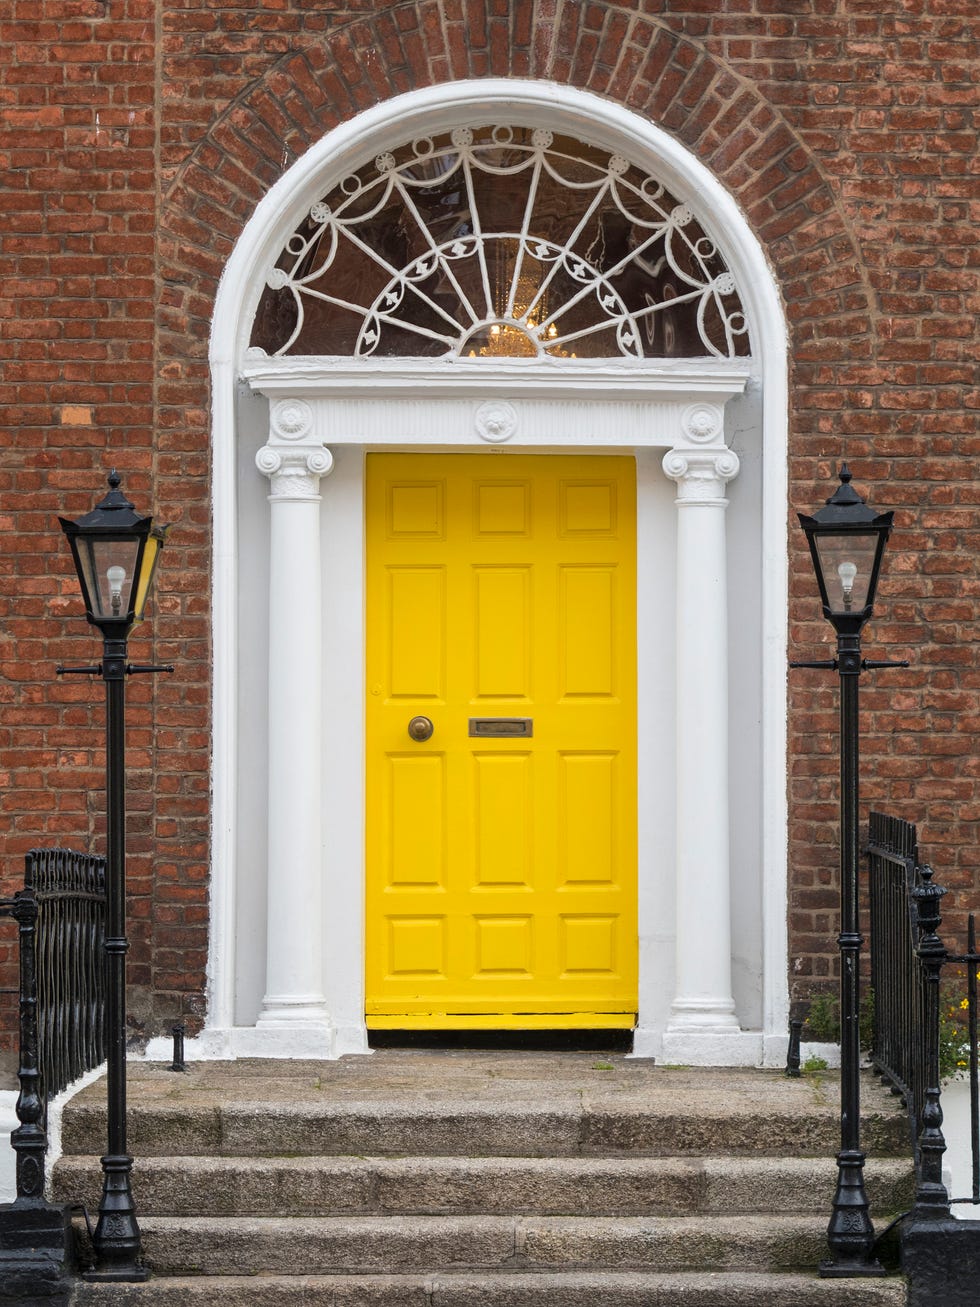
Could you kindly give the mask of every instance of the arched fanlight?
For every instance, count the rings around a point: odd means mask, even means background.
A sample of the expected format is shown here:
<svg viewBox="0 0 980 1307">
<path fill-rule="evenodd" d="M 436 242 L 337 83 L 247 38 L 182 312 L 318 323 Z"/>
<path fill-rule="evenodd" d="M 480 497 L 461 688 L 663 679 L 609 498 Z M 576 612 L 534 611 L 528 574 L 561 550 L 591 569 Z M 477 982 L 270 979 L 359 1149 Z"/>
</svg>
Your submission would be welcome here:
<svg viewBox="0 0 980 1307">
<path fill-rule="evenodd" d="M 271 355 L 460 358 L 734 357 L 749 354 L 748 325 L 736 283 L 719 246 L 690 206 L 670 193 L 662 181 L 623 156 L 541 128 L 489 123 L 401 143 L 354 168 L 312 205 L 266 272 L 266 286 L 253 325 L 251 345 Z"/>
</svg>

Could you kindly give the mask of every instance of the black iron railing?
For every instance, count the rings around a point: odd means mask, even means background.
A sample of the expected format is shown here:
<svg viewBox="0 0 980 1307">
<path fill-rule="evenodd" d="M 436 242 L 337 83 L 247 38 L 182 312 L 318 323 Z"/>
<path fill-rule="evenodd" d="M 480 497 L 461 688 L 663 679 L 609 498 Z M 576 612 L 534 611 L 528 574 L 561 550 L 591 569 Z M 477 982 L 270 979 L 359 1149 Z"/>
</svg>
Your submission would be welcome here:
<svg viewBox="0 0 980 1307">
<path fill-rule="evenodd" d="M 67 850 L 33 850 L 27 855 L 25 887 L 34 890 L 38 905 L 37 948 L 38 1006 L 38 1039 L 42 1086 L 46 1098 L 52 1097 L 85 1072 L 99 1065 L 106 1057 L 105 1012 L 105 859 Z"/>
<path fill-rule="evenodd" d="M 872 1060 L 879 1073 L 902 1096 L 908 1110 L 916 1169 L 915 1217 L 930 1220 L 949 1216 L 949 1198 L 942 1177 L 942 1159 L 946 1147 L 942 1129 L 940 1053 L 940 989 L 942 969 L 949 957 L 936 931 L 941 921 L 939 904 L 946 891 L 933 883 L 931 868 L 918 862 L 916 827 L 903 819 L 873 812 L 870 817 L 867 851 L 869 861 L 872 980 L 875 1008 Z"/>
<path fill-rule="evenodd" d="M 16 1108 L 19 1124 L 10 1137 L 17 1156 L 17 1204 L 43 1203 L 44 1167 L 48 1100 L 74 1080 L 105 1060 L 104 994 L 105 859 L 64 850 L 33 850 L 27 855 L 25 887 L 11 898 L 0 900 L 0 915 L 15 918 L 19 928 L 19 1095 Z"/>
<path fill-rule="evenodd" d="M 872 1060 L 878 1073 L 901 1095 L 909 1110 L 913 1141 L 917 1136 L 924 1101 L 925 1075 L 921 1057 L 922 1001 L 913 892 L 918 880 L 918 850 L 915 826 L 902 819 L 872 811 L 866 850 L 869 859 L 871 988 L 874 996 L 874 1028 Z"/>
</svg>

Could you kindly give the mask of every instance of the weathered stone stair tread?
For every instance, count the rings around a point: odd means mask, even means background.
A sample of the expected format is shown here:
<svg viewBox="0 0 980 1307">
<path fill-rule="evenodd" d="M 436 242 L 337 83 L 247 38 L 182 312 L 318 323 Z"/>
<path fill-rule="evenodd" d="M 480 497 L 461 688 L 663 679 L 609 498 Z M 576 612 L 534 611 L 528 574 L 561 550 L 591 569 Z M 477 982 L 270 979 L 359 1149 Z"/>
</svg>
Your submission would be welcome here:
<svg viewBox="0 0 980 1307">
<path fill-rule="evenodd" d="M 328 1273 L 381 1273 L 489 1268 L 695 1270 L 793 1270 L 816 1265 L 825 1248 L 825 1217 L 740 1215 L 721 1217 L 628 1217 L 470 1216 L 146 1218 L 140 1222 L 147 1264 L 160 1274 L 272 1274 L 287 1266 Z"/>
<path fill-rule="evenodd" d="M 700 1274 L 607 1271 L 603 1272 L 507 1272 L 477 1275 L 465 1273 L 412 1276 L 251 1276 L 156 1278 L 143 1285 L 79 1285 L 74 1302 L 80 1307 L 93 1307 L 107 1303 L 151 1307 L 293 1307 L 294 1303 L 309 1307 L 856 1307 L 906 1307 L 906 1289 L 902 1280 L 819 1280 L 813 1275 L 782 1274 L 774 1275 L 734 1272 Z"/>
<path fill-rule="evenodd" d="M 666 1157 L 662 1158 L 358 1157 L 235 1158 L 233 1157 L 138 1158 L 133 1181 L 139 1215 L 291 1215 L 314 1214 L 506 1213 L 642 1215 L 782 1211 L 827 1213 L 836 1178 L 834 1158 Z M 909 1203 L 912 1169 L 906 1159 L 879 1158 L 868 1163 L 865 1182 L 873 1208 L 879 1212 L 899 1211 Z M 55 1193 L 61 1201 L 85 1201 L 93 1211 L 98 1205 L 102 1170 L 97 1156 L 74 1155 L 62 1158 L 55 1171 Z"/>
<path fill-rule="evenodd" d="M 435 1153 L 441 1155 L 582 1156 L 621 1153 L 658 1155 L 732 1152 L 827 1156 L 840 1145 L 836 1079 L 791 1081 L 777 1071 L 661 1068 L 622 1058 L 606 1060 L 579 1054 L 454 1059 L 446 1055 L 376 1055 L 327 1063 L 297 1063 L 271 1077 L 263 1063 L 203 1063 L 181 1076 L 153 1064 L 131 1064 L 129 1138 L 135 1156 L 211 1153 L 249 1156 Z M 863 1086 L 862 1143 L 869 1152 L 907 1152 L 906 1121 L 894 1100 L 868 1077 Z M 104 1086 L 96 1082 L 73 1100 L 64 1122 L 63 1145 L 66 1152 L 95 1152 L 104 1141 Z M 763 1101 L 765 1128 L 760 1128 Z"/>
</svg>

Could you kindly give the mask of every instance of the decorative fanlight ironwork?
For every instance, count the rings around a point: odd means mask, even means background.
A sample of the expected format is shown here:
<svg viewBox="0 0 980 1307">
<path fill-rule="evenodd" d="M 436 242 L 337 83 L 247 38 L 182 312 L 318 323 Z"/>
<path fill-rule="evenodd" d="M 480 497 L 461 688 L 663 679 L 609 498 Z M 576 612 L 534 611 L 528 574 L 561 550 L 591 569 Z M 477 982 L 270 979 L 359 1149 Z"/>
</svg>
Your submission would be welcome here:
<svg viewBox="0 0 980 1307">
<path fill-rule="evenodd" d="M 732 357 L 749 354 L 748 329 L 733 275 L 689 207 L 675 200 L 660 181 L 619 156 L 543 129 L 485 126 L 414 140 L 351 173 L 313 206 L 268 273 L 250 344 L 274 355 L 294 354 L 373 357 Z"/>
</svg>

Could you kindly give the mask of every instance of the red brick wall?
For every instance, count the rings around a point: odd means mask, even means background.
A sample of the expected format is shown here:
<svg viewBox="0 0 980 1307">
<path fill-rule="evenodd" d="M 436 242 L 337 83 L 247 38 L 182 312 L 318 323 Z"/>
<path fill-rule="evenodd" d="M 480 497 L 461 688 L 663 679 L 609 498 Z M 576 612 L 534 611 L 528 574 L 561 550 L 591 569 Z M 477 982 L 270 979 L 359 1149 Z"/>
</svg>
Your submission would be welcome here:
<svg viewBox="0 0 980 1307">
<path fill-rule="evenodd" d="M 23 851 L 36 844 L 104 849 L 103 685 L 99 679 L 55 677 L 56 664 L 97 662 L 101 645 L 84 618 L 56 515 L 89 511 L 115 465 L 138 508 L 175 523 L 150 621 L 130 642 L 133 661 L 174 660 L 173 678 L 134 678 L 127 687 L 131 1006 L 137 1023 L 158 1026 L 185 1008 L 200 1010 L 205 956 L 208 813 L 208 463 L 203 394 L 197 443 L 189 451 L 157 428 L 156 405 L 160 380 L 156 348 L 159 87 L 157 7 L 153 0 L 11 0 L 0 19 L 0 44 L 6 60 L 0 93 L 2 332 L 0 515 L 4 534 L 0 562 L 0 834 L 5 892 L 23 882 Z M 8 959 L 14 932 L 7 926 L 0 951 Z M 8 961 L 0 985 L 16 979 Z"/>
<path fill-rule="evenodd" d="M 571 83 L 623 102 L 677 135 L 732 191 L 768 252 L 784 295 L 791 333 L 791 503 L 809 510 L 827 494 L 834 462 L 845 455 L 878 506 L 898 509 L 879 618 L 869 631 L 875 655 L 913 658 L 911 669 L 865 678 L 864 800 L 912 810 L 940 879 L 961 892 L 976 885 L 980 716 L 976 706 L 977 503 L 976 251 L 975 0 L 619 0 L 425 0 L 219 4 L 212 0 L 10 0 L 0 21 L 4 74 L 0 91 L 2 419 L 0 595 L 0 830 L 6 888 L 17 882 L 21 852 L 36 842 L 99 845 L 102 815 L 101 684 L 55 680 L 54 664 L 98 656 L 79 611 L 54 515 L 86 510 L 113 462 L 138 505 L 174 522 L 148 631 L 134 639 L 134 657 L 176 662 L 175 676 L 130 685 L 132 979 L 136 1022 L 158 1031 L 180 1012 L 200 1013 L 206 950 L 208 835 L 208 330 L 217 280 L 237 235 L 267 188 L 330 126 L 391 93 L 460 77 L 514 74 Z M 833 969 L 836 847 L 836 698 L 832 676 L 798 671 L 791 676 L 791 975 L 800 992 Z M 810 569 L 792 526 L 792 652 L 817 657 L 829 630 L 815 615 Z"/>
</svg>

